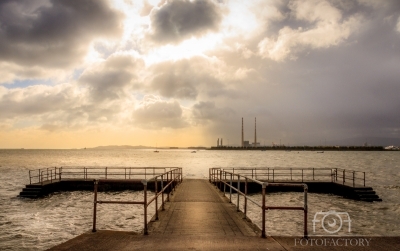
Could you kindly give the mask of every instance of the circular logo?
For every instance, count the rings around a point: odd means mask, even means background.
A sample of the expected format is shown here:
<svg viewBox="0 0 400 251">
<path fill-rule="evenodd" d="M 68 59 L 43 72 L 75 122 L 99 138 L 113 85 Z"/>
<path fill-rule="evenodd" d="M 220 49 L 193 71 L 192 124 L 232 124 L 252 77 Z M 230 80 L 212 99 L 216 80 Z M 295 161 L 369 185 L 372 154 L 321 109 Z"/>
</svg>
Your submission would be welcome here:
<svg viewBox="0 0 400 251">
<path fill-rule="evenodd" d="M 329 233 L 334 234 L 332 233 L 337 233 L 341 229 L 343 224 L 342 219 L 337 213 L 328 213 L 322 218 L 321 223 L 324 230 Z"/>
</svg>

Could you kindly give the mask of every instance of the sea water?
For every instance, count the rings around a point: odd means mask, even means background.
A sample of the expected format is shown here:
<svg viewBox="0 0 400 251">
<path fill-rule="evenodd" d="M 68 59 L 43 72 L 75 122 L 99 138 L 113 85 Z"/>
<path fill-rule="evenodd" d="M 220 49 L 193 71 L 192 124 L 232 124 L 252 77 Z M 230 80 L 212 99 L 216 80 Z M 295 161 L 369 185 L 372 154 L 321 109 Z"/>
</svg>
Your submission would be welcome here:
<svg viewBox="0 0 400 251">
<path fill-rule="evenodd" d="M 152 167 L 182 167 L 184 178 L 208 179 L 208 169 L 214 167 L 292 167 L 341 168 L 366 172 L 366 185 L 373 187 L 383 201 L 371 203 L 346 199 L 336 195 L 308 193 L 308 232 L 313 235 L 313 220 L 315 213 L 333 211 L 347 213 L 351 217 L 350 229 L 347 221 L 337 234 L 350 235 L 389 236 L 400 236 L 400 152 L 327 152 L 320 154 L 310 151 L 220 151 L 202 150 L 194 153 L 190 150 L 160 150 L 159 154 L 149 150 L 134 150 L 130 149 L 116 150 L 81 149 L 71 150 L 0 150 L 0 250 L 44 250 L 91 230 L 93 213 L 93 192 L 83 191 L 55 193 L 40 199 L 27 199 L 16 197 L 29 181 L 28 170 L 42 168 L 68 166 Z M 98 204 L 97 229 L 104 229 L 140 232 L 143 228 L 143 205 L 120 205 Z M 303 211 L 276 211 L 272 210 L 266 212 L 266 227 L 268 235 L 303 235 Z M 267 195 L 267 206 L 303 206 L 303 193 L 272 193 Z M 141 200 L 143 193 L 139 191 L 99 193 L 99 199 L 108 200 Z M 261 209 L 249 201 L 248 208 L 248 217 L 256 224 L 261 226 Z M 149 209 L 148 220 L 154 211 L 154 202 Z M 254 200 L 261 201 L 261 195 L 252 195 Z M 317 226 L 316 234 L 321 233 L 321 225 Z M 239 206 L 243 208 L 243 197 Z M 235 196 L 232 202 L 236 202 Z"/>
</svg>

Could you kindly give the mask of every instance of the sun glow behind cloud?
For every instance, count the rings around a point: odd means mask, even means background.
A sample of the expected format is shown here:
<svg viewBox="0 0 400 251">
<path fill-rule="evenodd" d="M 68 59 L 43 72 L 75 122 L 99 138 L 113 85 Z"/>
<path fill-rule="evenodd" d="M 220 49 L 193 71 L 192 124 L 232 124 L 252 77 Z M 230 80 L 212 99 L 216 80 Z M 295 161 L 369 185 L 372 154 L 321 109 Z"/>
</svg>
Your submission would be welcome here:
<svg viewBox="0 0 400 251">
<path fill-rule="evenodd" d="M 18 135 L 31 143 L 47 136 L 47 147 L 56 147 L 57 143 L 50 143 L 59 135 L 84 135 L 87 140 L 93 137 L 91 146 L 102 144 L 145 144 L 137 140 L 160 138 L 159 145 L 190 145 L 186 134 L 196 135 L 197 144 L 210 145 L 218 137 L 239 139 L 237 119 L 243 116 L 257 117 L 267 141 L 276 141 L 278 137 L 292 137 L 292 143 L 299 134 L 307 135 L 307 127 L 313 132 L 329 127 L 331 132 L 348 125 L 355 136 L 361 131 L 379 131 L 382 125 L 398 135 L 399 130 L 386 107 L 397 107 L 398 54 L 400 25 L 399 9 L 396 0 L 382 2 L 369 0 L 269 0 L 113 0 L 81 0 L 72 5 L 67 1 L 50 1 L 43 6 L 39 0 L 30 5 L 25 2 L 0 2 L 0 11 L 8 10 L 0 15 L 0 21 L 7 29 L 0 29 L 0 128 L 4 129 L 3 136 L 8 139 Z M 301 133 L 289 125 L 304 123 Z M 64 147 L 76 146 L 80 140 L 66 140 L 71 144 Z M 92 4 L 89 15 L 85 4 Z M 25 13 L 36 13 L 34 19 Z M 335 121 L 331 121 L 330 114 L 335 114 Z M 124 131 L 127 136 L 123 137 L 118 131 Z M 303 120 L 316 122 L 307 125 Z M 62 13 L 55 20 L 54 13 Z M 18 144 L 23 147 L 21 138 Z"/>
<path fill-rule="evenodd" d="M 143 58 L 149 65 L 165 61 L 176 61 L 182 59 L 187 59 L 191 58 L 195 56 L 199 56 L 203 55 L 208 51 L 216 48 L 221 43 L 222 37 L 220 34 L 212 34 L 204 37 L 198 38 L 193 38 L 186 40 L 180 44 L 176 45 L 171 45 L 169 44 L 152 50 Z"/>
</svg>

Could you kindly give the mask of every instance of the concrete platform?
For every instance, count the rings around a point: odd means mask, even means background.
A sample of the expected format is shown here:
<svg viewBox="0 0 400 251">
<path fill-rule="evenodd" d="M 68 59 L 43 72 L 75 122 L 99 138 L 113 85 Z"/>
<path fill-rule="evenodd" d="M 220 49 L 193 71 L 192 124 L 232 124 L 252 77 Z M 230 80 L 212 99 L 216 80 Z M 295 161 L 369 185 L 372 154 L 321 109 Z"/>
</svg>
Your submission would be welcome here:
<svg viewBox="0 0 400 251">
<path fill-rule="evenodd" d="M 312 237 L 307 241 L 298 237 L 275 237 L 261 238 L 259 229 L 248 220 L 244 218 L 242 213 L 236 212 L 236 207 L 228 202 L 221 192 L 213 186 L 206 180 L 194 180 L 186 179 L 178 187 L 170 202 L 166 203 L 165 211 L 160 211 L 159 220 L 152 220 L 149 226 L 149 235 L 143 235 L 139 233 L 112 231 L 99 231 L 95 233 L 88 232 L 55 247 L 49 250 L 400 250 L 400 238 L 396 237 L 390 238 L 373 238 L 368 242 L 369 246 L 365 246 L 368 241 L 363 241 L 363 246 L 349 246 L 356 243 L 348 240 L 348 246 L 344 246 L 344 240 L 328 241 L 322 240 L 311 242 Z M 330 246 L 317 245 L 325 242 L 331 244 Z M 364 237 L 345 237 L 349 238 L 366 238 Z M 332 242 L 338 245 L 332 247 Z M 332 237 L 325 237 L 331 240 Z M 357 239 L 357 244 L 361 243 Z M 339 239 L 342 237 L 334 237 Z"/>
</svg>

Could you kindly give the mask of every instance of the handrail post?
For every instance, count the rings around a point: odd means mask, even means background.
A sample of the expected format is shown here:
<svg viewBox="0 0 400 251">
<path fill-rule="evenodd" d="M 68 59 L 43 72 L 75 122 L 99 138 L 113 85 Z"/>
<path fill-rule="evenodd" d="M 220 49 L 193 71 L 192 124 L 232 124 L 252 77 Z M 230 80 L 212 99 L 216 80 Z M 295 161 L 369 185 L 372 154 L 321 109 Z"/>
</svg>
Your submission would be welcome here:
<svg viewBox="0 0 400 251">
<path fill-rule="evenodd" d="M 62 167 L 60 167 L 59 170 L 59 179 L 61 182 L 62 171 Z"/>
<path fill-rule="evenodd" d="M 156 220 L 160 219 L 158 217 L 158 189 L 157 185 L 158 187 L 158 181 L 156 176 L 155 181 L 155 197 L 156 195 L 155 204 L 155 220 Z"/>
<path fill-rule="evenodd" d="M 173 170 L 171 170 L 170 173 L 171 187 L 170 192 L 171 190 L 171 195 L 173 195 L 174 187 L 174 183 Z"/>
<path fill-rule="evenodd" d="M 313 168 L 313 180 L 315 180 L 314 171 L 315 168 Z"/>
<path fill-rule="evenodd" d="M 355 187 L 355 171 L 353 171 L 353 187 Z"/>
<path fill-rule="evenodd" d="M 232 203 L 232 182 L 233 176 L 232 178 L 233 174 L 231 172 L 230 177 L 231 175 L 230 180 L 230 193 L 229 202 Z"/>
<path fill-rule="evenodd" d="M 245 190 L 244 205 L 244 217 L 246 220 L 247 214 L 247 194 L 248 184 L 248 180 L 246 176 L 245 181 Z"/>
<path fill-rule="evenodd" d="M 363 172 L 364 174 L 364 188 L 365 186 L 365 172 Z"/>
<path fill-rule="evenodd" d="M 164 211 L 165 210 L 164 205 L 164 193 L 163 189 L 164 191 L 163 178 L 164 174 L 162 175 L 161 176 L 161 186 L 162 196 L 161 194 L 162 198 L 162 211 Z"/>
<path fill-rule="evenodd" d="M 107 179 L 107 167 L 105 167 L 105 179 Z"/>
<path fill-rule="evenodd" d="M 304 169 L 302 169 L 302 183 L 304 178 L 303 177 L 303 173 Z"/>
<path fill-rule="evenodd" d="M 265 203 L 266 188 L 267 184 L 265 183 L 263 183 L 262 186 L 262 226 L 261 237 L 264 238 L 266 237 L 265 222 L 265 207 L 266 209 L 265 205 L 266 201 Z"/>
<path fill-rule="evenodd" d="M 142 182 L 144 186 L 144 203 L 143 201 L 144 205 L 144 235 L 148 235 L 147 220 L 147 180 L 142 180 Z"/>
<path fill-rule="evenodd" d="M 97 207 L 97 198 L 98 184 L 98 180 L 94 180 L 94 200 L 93 204 L 94 202 L 93 217 L 93 227 L 92 232 L 96 232 L 96 223 Z"/>
<path fill-rule="evenodd" d="M 225 197 L 226 189 L 226 172 L 224 172 L 224 186 L 223 193 Z"/>
<path fill-rule="evenodd" d="M 345 168 L 343 171 L 343 186 L 345 182 Z"/>
<path fill-rule="evenodd" d="M 337 168 L 335 168 L 336 182 L 338 181 L 338 175 Z"/>
<path fill-rule="evenodd" d="M 28 184 L 32 184 L 31 181 L 31 170 L 29 170 L 29 177 L 30 183 Z"/>
<path fill-rule="evenodd" d="M 290 168 L 290 175 L 292 181 L 292 168 Z"/>
<path fill-rule="evenodd" d="M 237 209 L 238 213 L 240 211 L 239 207 L 240 197 L 239 199 L 240 195 L 240 176 L 238 173 L 237 186 L 237 191 L 238 189 L 237 194 Z"/>
<path fill-rule="evenodd" d="M 170 201 L 169 196 L 171 189 L 171 187 L 169 177 L 169 173 L 171 171 L 168 171 L 167 173 L 166 171 L 167 179 L 167 183 L 169 186 L 167 190 L 167 202 L 169 202 Z"/>
<path fill-rule="evenodd" d="M 219 175 L 220 173 L 219 177 L 220 175 L 219 180 L 219 188 L 221 192 L 222 188 L 222 172 L 223 171 L 219 170 Z"/>
<path fill-rule="evenodd" d="M 307 195 L 308 191 L 308 187 L 305 183 L 304 192 L 304 238 L 308 238 L 308 231 L 307 218 L 308 210 Z"/>
</svg>

